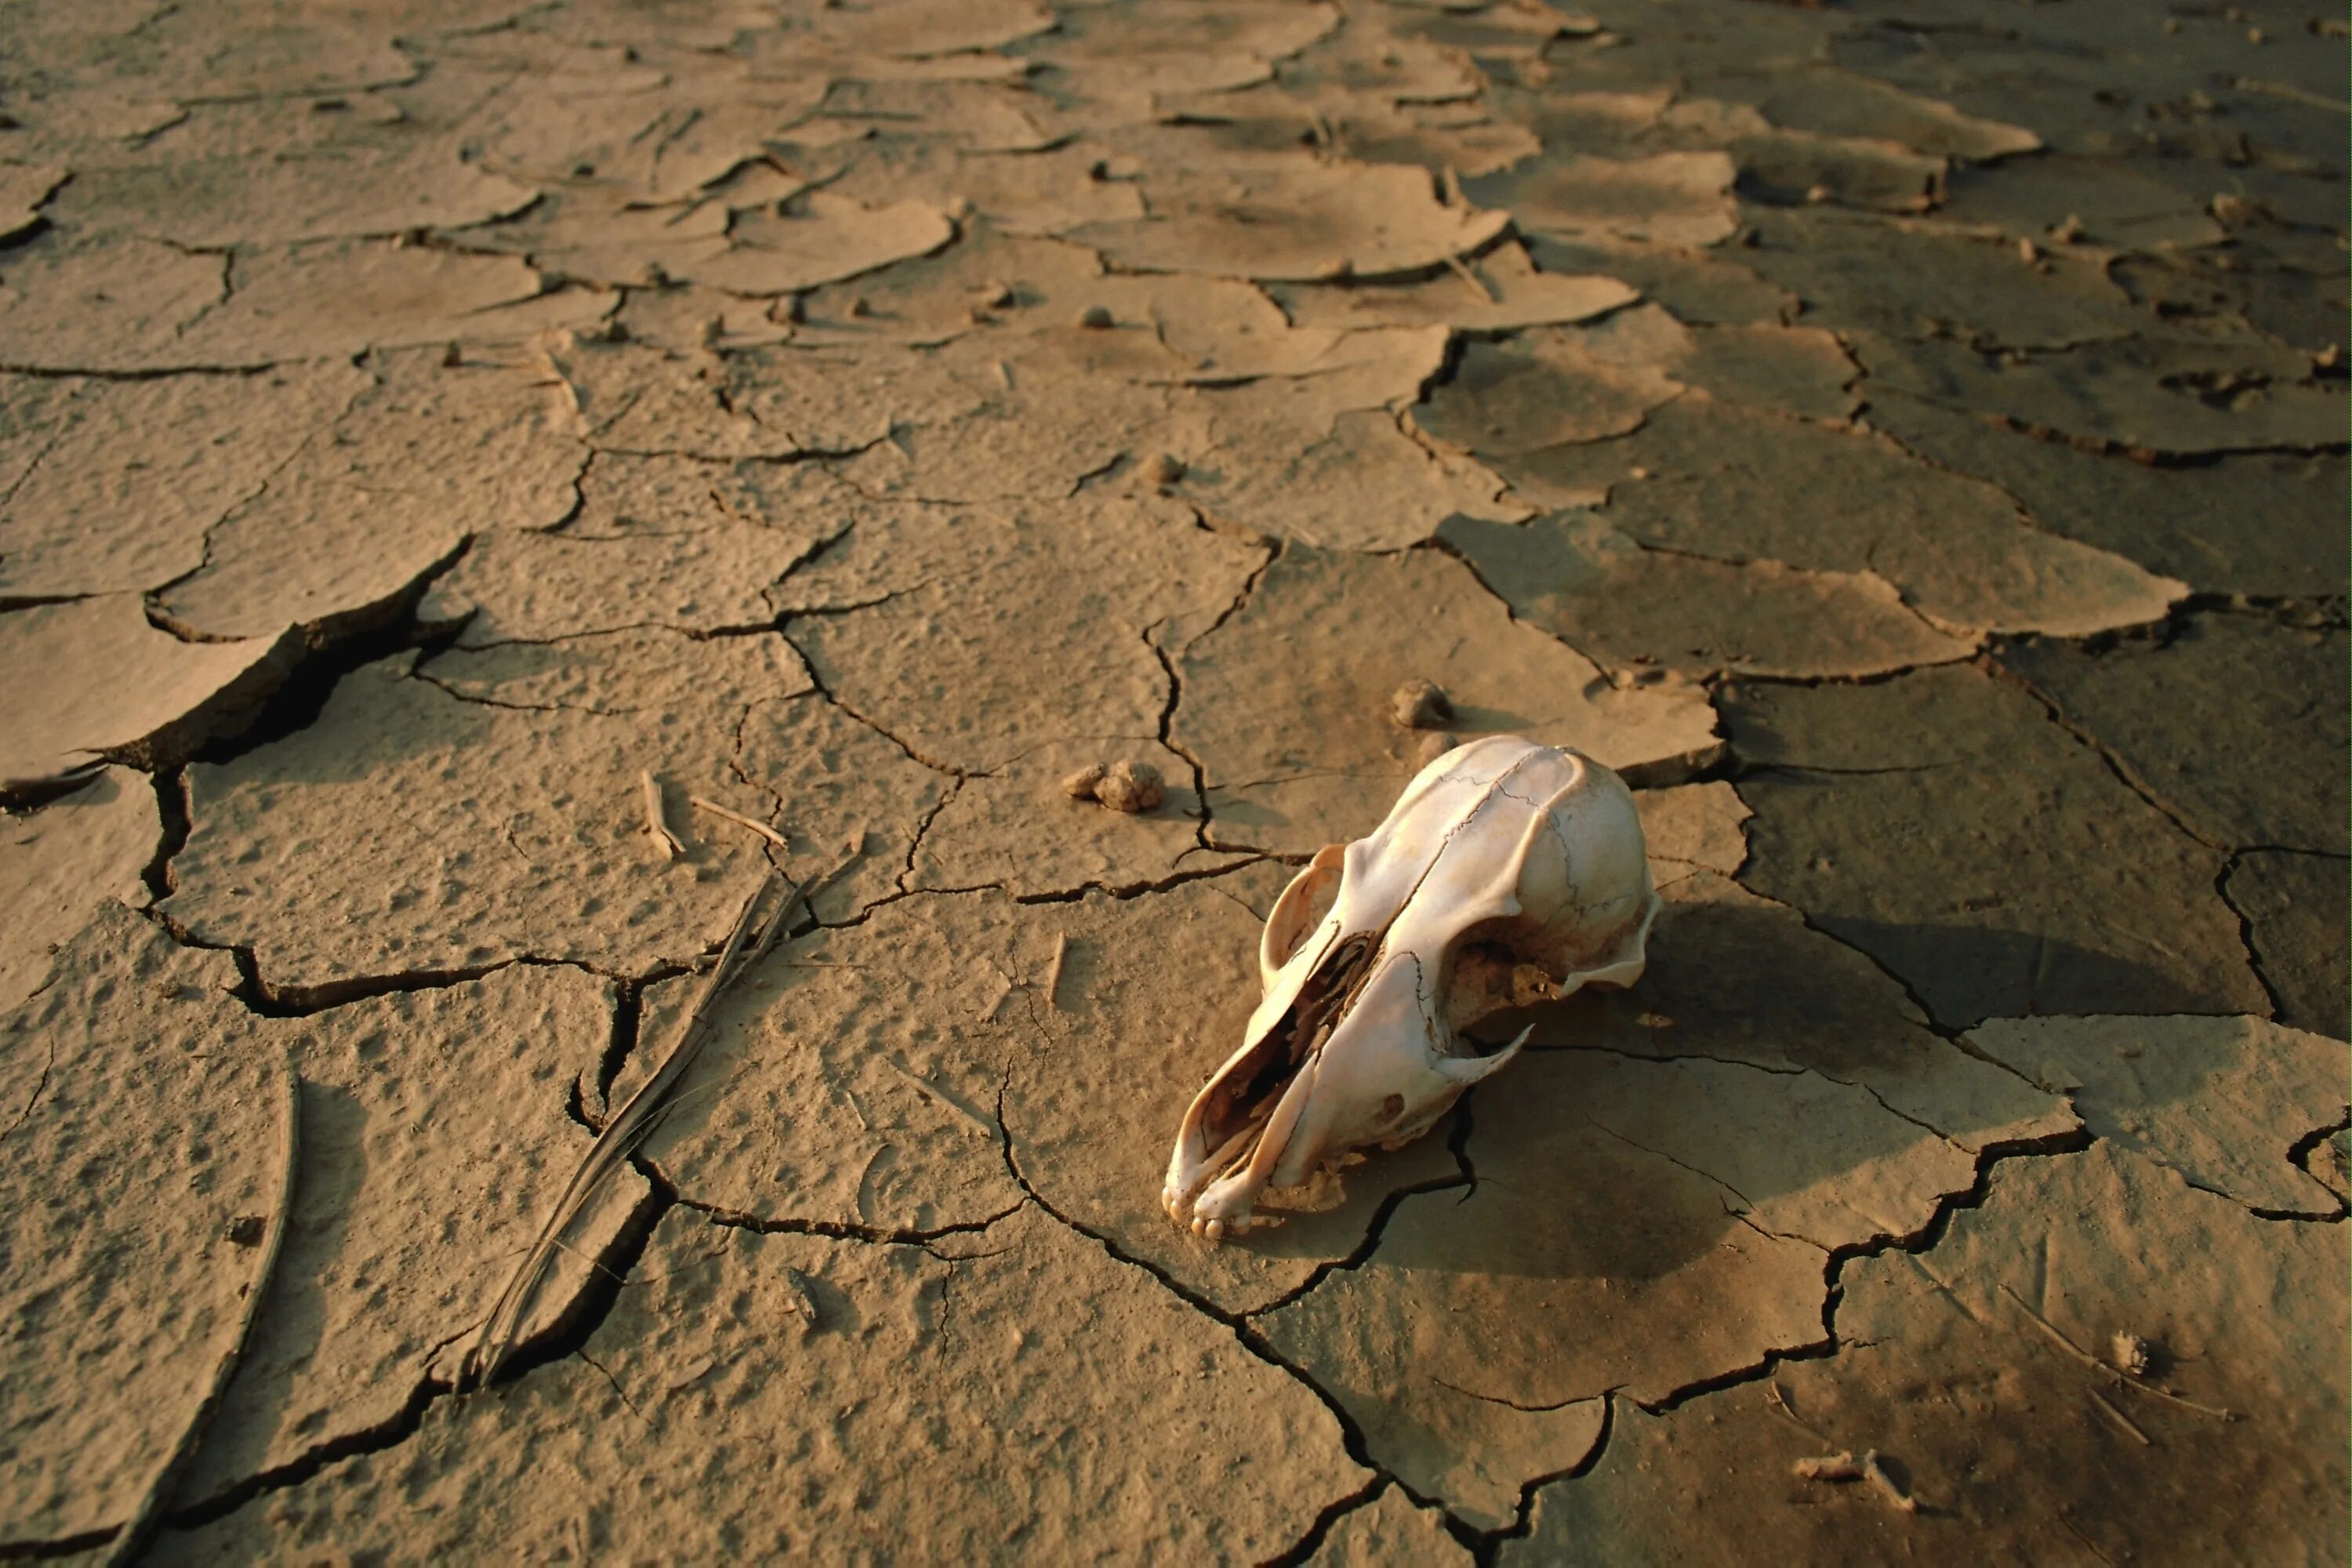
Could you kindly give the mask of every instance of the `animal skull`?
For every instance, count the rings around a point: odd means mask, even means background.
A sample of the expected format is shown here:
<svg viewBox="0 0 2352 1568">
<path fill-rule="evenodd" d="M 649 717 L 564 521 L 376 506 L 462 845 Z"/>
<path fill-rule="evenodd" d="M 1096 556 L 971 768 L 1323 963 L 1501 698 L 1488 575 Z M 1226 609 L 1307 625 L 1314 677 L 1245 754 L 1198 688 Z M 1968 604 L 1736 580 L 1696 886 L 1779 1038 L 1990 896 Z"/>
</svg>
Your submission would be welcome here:
<svg viewBox="0 0 2352 1568">
<path fill-rule="evenodd" d="M 1506 1066 L 1528 1036 L 1486 1054 L 1465 1033 L 1496 1011 L 1569 995 L 1586 985 L 1628 986 L 1643 973 L 1647 933 L 1658 909 L 1633 797 L 1616 773 L 1579 752 L 1494 735 L 1438 757 L 1420 772 L 1371 837 L 1324 848 L 1287 886 L 1267 918 L 1259 957 L 1264 991 L 1241 1046 L 1195 1098 L 1181 1124 L 1161 1196 L 1171 1217 L 1213 1242 L 1261 1222 L 1252 1207 L 1264 1189 L 1295 1186 L 1350 1151 L 1374 1142 L 1392 1150 L 1428 1130 L 1468 1088 Z"/>
</svg>

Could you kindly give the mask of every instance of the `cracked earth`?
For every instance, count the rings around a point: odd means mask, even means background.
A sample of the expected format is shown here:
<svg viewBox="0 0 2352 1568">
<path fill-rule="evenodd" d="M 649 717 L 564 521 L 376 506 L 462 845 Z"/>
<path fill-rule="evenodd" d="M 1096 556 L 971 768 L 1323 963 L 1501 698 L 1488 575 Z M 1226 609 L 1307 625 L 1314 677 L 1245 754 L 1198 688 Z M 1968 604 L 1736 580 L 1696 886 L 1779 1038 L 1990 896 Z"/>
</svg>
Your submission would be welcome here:
<svg viewBox="0 0 2352 1568">
<path fill-rule="evenodd" d="M 280 8 L 205 0 L 0 1 L 0 1557 L 83 1560 L 1539 1563 L 2345 1561 L 2347 1511 L 2346 26 L 2316 5 L 1707 0 L 406 0 Z M 1376 825 L 1425 753 L 1388 701 L 1410 679 L 1444 688 L 1457 739 L 1506 731 L 1589 752 L 1636 787 L 1664 910 L 1640 985 L 1527 1012 L 1528 1051 L 1422 1139 L 1281 1195 L 1282 1225 L 1210 1248 L 1160 1212 L 1167 1141 L 1255 1004 L 1257 926 L 1295 867 Z M 726 994 L 665 1119 L 571 1230 L 499 1377 L 461 1393 L 461 1356 L 600 1127 L 644 1082 L 745 895 L 773 865 L 800 890 L 787 937 Z M 1134 815 L 1069 798 L 1065 775 L 1121 758 L 1158 768 L 1166 799 Z"/>
</svg>

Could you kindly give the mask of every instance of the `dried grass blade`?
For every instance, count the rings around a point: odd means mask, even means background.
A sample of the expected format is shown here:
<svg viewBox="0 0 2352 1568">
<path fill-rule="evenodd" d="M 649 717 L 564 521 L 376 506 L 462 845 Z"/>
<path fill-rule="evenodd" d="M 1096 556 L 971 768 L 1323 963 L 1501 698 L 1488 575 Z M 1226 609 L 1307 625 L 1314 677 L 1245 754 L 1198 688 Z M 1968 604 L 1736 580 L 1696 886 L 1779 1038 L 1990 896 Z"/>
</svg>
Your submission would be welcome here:
<svg viewBox="0 0 2352 1568">
<path fill-rule="evenodd" d="M 543 1274 L 565 1234 L 597 1189 L 656 1126 L 667 1108 L 668 1096 L 696 1059 L 707 1030 L 709 1011 L 747 966 L 772 946 L 798 895 L 788 889 L 762 923 L 755 919 L 761 901 L 784 880 L 772 868 L 743 906 L 719 958 L 710 968 L 660 1066 L 611 1117 L 574 1172 L 528 1253 L 502 1291 L 465 1360 L 460 1380 L 475 1387 L 489 1383 L 510 1352 Z"/>
</svg>

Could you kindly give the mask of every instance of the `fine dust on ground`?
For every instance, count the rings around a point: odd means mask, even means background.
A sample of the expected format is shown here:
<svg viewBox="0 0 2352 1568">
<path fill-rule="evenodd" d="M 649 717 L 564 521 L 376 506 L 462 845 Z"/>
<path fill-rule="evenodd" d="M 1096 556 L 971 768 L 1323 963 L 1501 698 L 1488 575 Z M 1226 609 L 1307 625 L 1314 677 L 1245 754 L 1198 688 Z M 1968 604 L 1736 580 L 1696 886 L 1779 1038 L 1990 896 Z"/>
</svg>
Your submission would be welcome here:
<svg viewBox="0 0 2352 1568">
<path fill-rule="evenodd" d="M 419 0 L 261 10 L 220 0 L 0 1 L 0 1555 L 169 1562 L 740 1559 L 1378 1563 L 2344 1561 L 2347 1513 L 2347 29 L 2320 5 L 1542 0 Z M 1587 750 L 1636 785 L 1664 905 L 1642 985 L 1538 1011 L 1525 1057 L 1421 1140 L 1284 1197 L 1283 1224 L 1213 1250 L 1169 1225 L 1157 1202 L 1168 1137 L 1252 1009 L 1257 926 L 1296 864 L 1375 825 L 1433 741 L 1389 711 L 1416 680 L 1445 692 L 1454 735 L 1511 731 Z M 725 999 L 666 1120 L 568 1238 L 500 1381 L 458 1393 L 460 1356 L 597 1127 L 650 1074 L 703 959 L 770 863 L 806 895 L 789 936 Z M 1107 811 L 1062 781 L 1126 763 L 1164 781 Z"/>
</svg>

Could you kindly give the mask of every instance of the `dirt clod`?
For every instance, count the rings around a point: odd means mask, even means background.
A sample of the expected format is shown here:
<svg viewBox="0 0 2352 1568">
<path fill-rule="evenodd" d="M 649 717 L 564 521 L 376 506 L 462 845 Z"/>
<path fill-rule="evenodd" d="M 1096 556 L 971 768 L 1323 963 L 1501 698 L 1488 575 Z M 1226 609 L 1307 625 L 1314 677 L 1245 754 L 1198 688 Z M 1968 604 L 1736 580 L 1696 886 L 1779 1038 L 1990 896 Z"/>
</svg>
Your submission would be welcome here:
<svg viewBox="0 0 2352 1568">
<path fill-rule="evenodd" d="M 1147 763 L 1121 759 L 1108 766 L 1095 789 L 1095 798 L 1111 810 L 1130 815 L 1150 811 L 1161 804 L 1165 795 L 1164 783 L 1157 768 Z"/>
<path fill-rule="evenodd" d="M 1452 702 L 1444 690 L 1426 679 L 1416 678 L 1401 684 L 1391 694 L 1389 700 L 1389 713 L 1396 723 L 1404 728 L 1417 730 L 1440 730 L 1452 723 L 1455 716 Z"/>
</svg>

